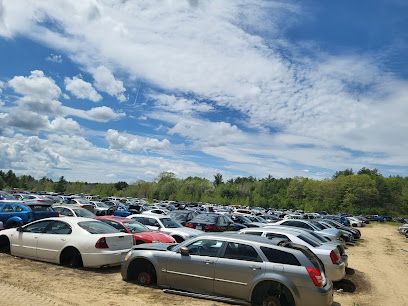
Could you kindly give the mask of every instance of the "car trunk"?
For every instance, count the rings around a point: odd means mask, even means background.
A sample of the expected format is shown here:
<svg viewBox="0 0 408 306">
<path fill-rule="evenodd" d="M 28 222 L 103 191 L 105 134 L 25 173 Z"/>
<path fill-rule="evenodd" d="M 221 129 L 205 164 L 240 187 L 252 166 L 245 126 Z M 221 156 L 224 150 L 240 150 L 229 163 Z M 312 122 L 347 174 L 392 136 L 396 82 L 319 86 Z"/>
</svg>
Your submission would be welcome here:
<svg viewBox="0 0 408 306">
<path fill-rule="evenodd" d="M 131 249 L 133 245 L 133 236 L 131 235 L 125 235 L 111 234 L 113 235 L 106 234 L 108 235 L 103 235 L 110 250 L 120 250 Z"/>
</svg>

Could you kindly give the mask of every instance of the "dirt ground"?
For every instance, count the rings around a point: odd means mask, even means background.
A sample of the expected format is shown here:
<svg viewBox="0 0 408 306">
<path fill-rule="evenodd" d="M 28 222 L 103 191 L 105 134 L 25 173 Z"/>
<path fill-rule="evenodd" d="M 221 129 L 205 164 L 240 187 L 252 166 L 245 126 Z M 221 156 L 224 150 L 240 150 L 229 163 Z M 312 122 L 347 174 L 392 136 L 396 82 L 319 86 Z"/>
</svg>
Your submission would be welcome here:
<svg viewBox="0 0 408 306">
<path fill-rule="evenodd" d="M 169 305 L 209 306 L 222 305 L 221 303 L 183 297 L 164 293 L 158 289 L 145 288 L 123 282 L 118 269 L 90 270 L 74 270 L 51 264 L 16 258 L 5 254 L 0 254 L 0 305 L 7 306 L 34 305 L 32 306 L 65 305 Z M 346 277 L 358 287 L 354 293 L 335 293 L 335 306 L 399 306 L 408 305 L 408 240 L 397 233 L 395 226 L 384 224 L 374 224 L 362 229 L 363 239 L 355 246 L 349 247 L 347 251 L 349 255 L 349 266 L 355 270 L 355 274 Z"/>
</svg>

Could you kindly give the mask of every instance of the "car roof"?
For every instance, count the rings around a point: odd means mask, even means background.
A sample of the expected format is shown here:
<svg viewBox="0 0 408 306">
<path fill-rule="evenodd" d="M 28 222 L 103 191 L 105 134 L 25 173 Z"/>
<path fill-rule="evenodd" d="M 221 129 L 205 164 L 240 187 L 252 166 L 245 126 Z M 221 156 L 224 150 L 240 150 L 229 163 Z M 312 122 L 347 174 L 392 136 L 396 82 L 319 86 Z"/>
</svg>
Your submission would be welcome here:
<svg viewBox="0 0 408 306">
<path fill-rule="evenodd" d="M 96 220 L 108 220 L 115 221 L 123 223 L 128 223 L 134 221 L 131 219 L 123 217 L 111 216 L 100 216 L 99 218 L 98 216 Z"/>
<path fill-rule="evenodd" d="M 73 209 L 73 208 L 78 209 L 83 209 L 80 205 L 72 204 L 68 204 L 66 205 L 53 205 L 54 209 L 56 207 L 68 208 L 69 210 L 70 208 Z"/>
<path fill-rule="evenodd" d="M 206 238 L 228 240 L 232 240 L 246 242 L 251 242 L 266 245 L 271 246 L 271 242 L 270 239 L 263 237 L 251 235 L 245 235 L 233 233 L 222 233 L 220 234 L 214 233 L 210 234 L 203 234 L 197 237 L 202 238 Z"/>
</svg>

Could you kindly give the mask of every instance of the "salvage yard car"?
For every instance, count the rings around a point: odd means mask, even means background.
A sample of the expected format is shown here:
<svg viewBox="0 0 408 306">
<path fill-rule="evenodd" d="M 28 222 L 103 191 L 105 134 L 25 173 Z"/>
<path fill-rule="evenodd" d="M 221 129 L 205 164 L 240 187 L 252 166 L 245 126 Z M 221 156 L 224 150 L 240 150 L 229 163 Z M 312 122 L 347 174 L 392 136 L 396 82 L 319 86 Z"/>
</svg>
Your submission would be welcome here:
<svg viewBox="0 0 408 306">
<path fill-rule="evenodd" d="M 170 288 L 174 293 L 197 294 L 203 297 L 238 303 L 246 302 L 255 305 L 284 306 L 328 306 L 332 304 L 333 298 L 332 282 L 326 278 L 324 268 L 317 257 L 305 247 L 288 242 L 284 242 L 284 246 L 271 245 L 269 240 L 261 237 L 223 233 L 225 234 L 205 234 L 177 245 L 171 246 L 164 244 L 146 244 L 134 247 L 126 256 L 121 271 L 124 281 L 134 281 L 143 285 L 157 285 L 161 287 Z"/>
<path fill-rule="evenodd" d="M 5 228 L 11 228 L 21 226 L 27 223 L 37 220 L 50 217 L 57 217 L 59 214 L 52 209 L 51 205 L 47 204 L 31 204 L 27 205 L 21 202 L 9 202 L 0 202 L 0 221 L 2 221 Z"/>
<path fill-rule="evenodd" d="M 126 218 L 135 220 L 141 223 L 149 228 L 149 229 L 163 232 L 168 234 L 174 238 L 178 243 L 183 241 L 187 239 L 195 237 L 203 233 L 202 231 L 190 228 L 184 227 L 179 223 L 169 217 L 151 214 L 134 214 L 136 215 L 131 215 Z"/>
<path fill-rule="evenodd" d="M 131 248 L 133 244 L 133 240 L 132 235 L 120 232 L 111 226 L 97 220 L 85 218 L 67 217 L 49 218 L 30 223 L 22 227 L 4 230 L 0 232 L 0 252 L 9 253 L 12 255 L 27 258 L 50 262 L 71 267 L 96 267 L 120 265 L 124 256 Z"/>
</svg>

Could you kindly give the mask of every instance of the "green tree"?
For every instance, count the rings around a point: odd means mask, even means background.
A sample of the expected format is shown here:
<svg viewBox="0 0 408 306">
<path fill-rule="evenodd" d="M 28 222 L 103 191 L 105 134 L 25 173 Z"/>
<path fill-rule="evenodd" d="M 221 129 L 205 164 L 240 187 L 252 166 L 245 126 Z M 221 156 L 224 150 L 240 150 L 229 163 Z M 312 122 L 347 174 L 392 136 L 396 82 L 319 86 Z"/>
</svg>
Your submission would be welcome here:
<svg viewBox="0 0 408 306">
<path fill-rule="evenodd" d="M 214 181 L 213 183 L 215 187 L 216 185 L 216 187 L 220 185 L 221 184 L 223 184 L 223 177 L 221 173 L 218 173 L 214 175 Z"/>
<path fill-rule="evenodd" d="M 67 187 L 67 183 L 69 183 L 65 180 L 64 176 L 61 176 L 58 181 L 54 185 L 54 191 L 58 193 L 64 193 L 66 191 Z"/>
<path fill-rule="evenodd" d="M 116 183 L 115 183 L 114 187 L 119 191 L 124 189 L 128 187 L 128 183 L 124 181 L 120 181 Z"/>
</svg>

